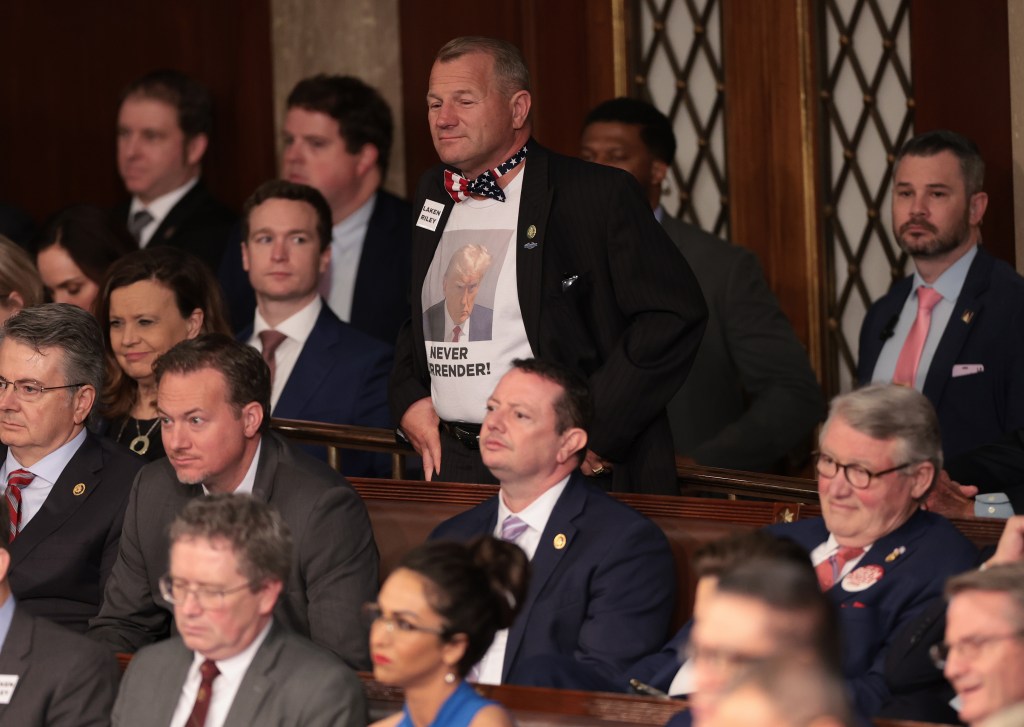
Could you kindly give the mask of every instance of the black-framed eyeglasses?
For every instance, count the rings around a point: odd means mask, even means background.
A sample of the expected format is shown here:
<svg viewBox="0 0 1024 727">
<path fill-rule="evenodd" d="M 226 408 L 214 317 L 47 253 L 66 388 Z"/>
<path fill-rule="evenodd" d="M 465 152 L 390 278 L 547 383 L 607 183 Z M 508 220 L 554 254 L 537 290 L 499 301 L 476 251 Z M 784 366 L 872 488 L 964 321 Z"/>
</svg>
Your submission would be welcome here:
<svg viewBox="0 0 1024 727">
<path fill-rule="evenodd" d="M 900 465 L 877 472 L 873 472 L 858 464 L 845 464 L 837 461 L 829 455 L 821 452 L 814 452 L 817 473 L 826 478 L 835 478 L 841 469 L 847 481 L 851 486 L 857 489 L 867 489 L 872 480 L 918 463 L 913 461 L 909 461 Z"/>
<path fill-rule="evenodd" d="M 442 638 L 447 638 L 449 634 L 448 629 L 422 626 L 414 623 L 398 615 L 385 616 L 378 603 L 367 602 L 362 606 L 361 613 L 364 624 L 368 629 L 376 623 L 381 623 L 388 633 L 401 632 L 407 633 L 416 632 L 422 632 L 436 635 Z"/>
<path fill-rule="evenodd" d="M 225 596 L 253 586 L 252 582 L 246 582 L 233 588 L 223 588 L 198 585 L 194 586 L 183 580 L 171 578 L 170 574 L 165 574 L 158 581 L 161 594 L 166 601 L 172 604 L 183 605 L 189 594 L 193 595 L 201 609 L 212 611 L 223 609 L 225 605 Z"/>
<path fill-rule="evenodd" d="M 1019 638 L 1024 637 L 1024 629 L 1006 634 L 969 636 L 952 643 L 943 642 L 932 645 L 929 650 L 929 656 L 936 667 L 940 670 L 944 669 L 951 653 L 958 650 L 963 658 L 969 660 L 975 659 L 988 644 L 1001 640 Z"/>
<path fill-rule="evenodd" d="M 42 394 L 48 391 L 80 387 L 86 385 L 85 383 L 80 383 L 56 386 L 45 386 L 33 380 L 26 380 L 10 381 L 0 376 L 0 396 L 11 387 L 18 398 L 23 401 L 31 401 L 38 400 Z"/>
</svg>

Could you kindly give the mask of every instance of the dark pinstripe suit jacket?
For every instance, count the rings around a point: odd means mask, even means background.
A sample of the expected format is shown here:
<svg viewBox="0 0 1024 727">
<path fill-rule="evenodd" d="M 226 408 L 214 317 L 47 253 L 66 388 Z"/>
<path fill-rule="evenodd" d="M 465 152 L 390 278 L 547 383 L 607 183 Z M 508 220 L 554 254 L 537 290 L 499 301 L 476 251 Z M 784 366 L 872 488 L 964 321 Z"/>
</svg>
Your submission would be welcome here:
<svg viewBox="0 0 1024 727">
<path fill-rule="evenodd" d="M 517 289 L 526 331 L 534 355 L 566 364 L 588 379 L 595 402 L 595 419 L 589 431 L 591 450 L 616 463 L 613 490 L 676 493 L 673 448 L 665 407 L 685 379 L 703 334 L 707 313 L 701 291 L 690 268 L 655 219 L 636 181 L 628 173 L 552 153 L 531 140 L 525 170 L 516 243 Z M 412 318 L 399 335 L 390 395 L 395 422 L 412 403 L 431 394 L 424 346 L 420 289 L 454 203 L 443 188 L 441 166 L 429 171 L 420 182 L 413 210 L 419 211 L 427 199 L 445 205 L 436 231 L 413 228 Z"/>
</svg>

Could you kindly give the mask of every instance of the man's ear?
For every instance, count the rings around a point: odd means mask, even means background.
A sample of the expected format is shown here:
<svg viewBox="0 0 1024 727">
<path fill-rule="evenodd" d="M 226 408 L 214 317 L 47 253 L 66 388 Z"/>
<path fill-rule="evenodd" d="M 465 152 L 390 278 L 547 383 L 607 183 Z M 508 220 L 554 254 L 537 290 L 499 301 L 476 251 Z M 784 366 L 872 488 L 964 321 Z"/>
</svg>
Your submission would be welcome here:
<svg viewBox="0 0 1024 727">
<path fill-rule="evenodd" d="M 200 163 L 206 151 L 208 144 L 208 137 L 205 133 L 200 133 L 185 142 L 185 157 L 186 163 L 190 166 L 195 166 Z"/>
<path fill-rule="evenodd" d="M 969 221 L 971 225 L 976 226 L 981 224 L 988 204 L 988 195 L 984 192 L 978 192 L 971 196 L 969 203 Z"/>
<path fill-rule="evenodd" d="M 571 459 L 576 457 L 578 452 L 586 448 L 588 438 L 585 430 L 577 427 L 573 427 L 566 430 L 560 435 L 562 440 L 561 445 L 557 453 L 557 460 L 559 464 L 563 464 Z"/>
<path fill-rule="evenodd" d="M 85 422 L 88 417 L 95 402 L 96 394 L 96 389 L 92 386 L 87 384 L 78 388 L 73 395 L 73 419 L 76 424 L 81 424 Z"/>
<path fill-rule="evenodd" d="M 509 102 L 512 111 L 513 127 L 516 130 L 521 129 L 526 123 L 532 103 L 531 97 L 529 92 L 525 90 L 520 90 L 512 95 Z"/>
<path fill-rule="evenodd" d="M 263 421 L 263 406 L 258 402 L 253 401 L 248 403 L 242 408 L 241 419 L 243 423 L 243 431 L 246 438 L 253 438 L 259 431 Z"/>
<path fill-rule="evenodd" d="M 0 548 L 0 583 L 4 582 L 8 577 L 11 559 L 9 551 L 5 548 Z"/>
<path fill-rule="evenodd" d="M 936 479 L 936 471 L 934 465 L 928 461 L 917 465 L 910 474 L 913 479 L 911 486 L 911 495 L 914 500 L 922 500 L 927 494 L 933 483 Z"/>
<path fill-rule="evenodd" d="M 669 168 L 669 164 L 659 159 L 653 159 L 651 166 L 651 184 L 656 185 L 660 188 L 664 181 L 668 173 Z"/>
<path fill-rule="evenodd" d="M 356 171 L 358 176 L 363 177 L 377 166 L 379 158 L 379 150 L 377 146 L 366 142 L 360 150 L 357 155 Z"/>
</svg>

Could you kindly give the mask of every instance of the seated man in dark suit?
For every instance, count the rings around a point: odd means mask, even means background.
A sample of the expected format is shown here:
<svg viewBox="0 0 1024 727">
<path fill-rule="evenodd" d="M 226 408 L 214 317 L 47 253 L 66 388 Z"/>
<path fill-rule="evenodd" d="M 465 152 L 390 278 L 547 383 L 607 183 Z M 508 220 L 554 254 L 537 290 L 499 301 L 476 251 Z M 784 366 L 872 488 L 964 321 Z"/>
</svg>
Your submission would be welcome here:
<svg viewBox="0 0 1024 727">
<path fill-rule="evenodd" d="M 676 452 L 701 465 L 756 471 L 780 471 L 788 459 L 804 460 L 812 434 L 824 413 L 824 399 L 804 348 L 768 286 L 756 256 L 745 248 L 730 244 L 670 215 L 661 205 L 663 183 L 676 155 L 676 139 L 669 119 L 651 104 L 636 99 L 618 98 L 600 104 L 585 117 L 579 150 L 581 158 L 630 172 L 642 186 L 655 215 L 692 268 L 708 306 L 708 323 L 690 374 L 667 407 Z"/>
<path fill-rule="evenodd" d="M 317 288 L 321 275 L 330 268 L 330 208 L 316 188 L 276 179 L 260 186 L 244 204 L 242 261 L 256 294 L 257 304 L 254 323 L 238 337 L 261 351 L 272 372 L 271 412 L 275 417 L 374 427 L 390 427 L 390 416 L 387 405 L 387 381 L 392 363 L 391 347 L 341 321 L 322 300 Z M 390 476 L 390 463 L 386 455 L 351 451 L 342 456 L 342 471 L 349 476 Z M 326 460 L 325 447 L 306 447 L 313 455 Z"/>
<path fill-rule="evenodd" d="M 615 677 L 629 664 L 662 644 L 671 616 L 675 593 L 671 551 L 661 530 L 649 520 L 587 482 L 577 468 L 585 451 L 592 406 L 585 382 L 563 366 L 537 360 L 515 360 L 488 400 L 479 443 L 483 461 L 502 485 L 499 495 L 439 525 L 430 538 L 464 540 L 487 533 L 515 542 L 530 556 L 532 573 L 528 596 L 511 629 L 501 632 L 469 677 L 483 683 L 504 683 L 586 689 Z"/>
<path fill-rule="evenodd" d="M 0 725 L 37 725 L 49 727 L 107 727 L 120 675 L 118 667 L 112 654 L 82 636 L 54 624 L 50 620 L 33 616 L 17 603 L 8 582 L 11 560 L 6 538 L 0 538 L 0 676 L 5 687 L 14 687 L 5 700 L 0 698 Z M 8 533 L 10 525 L 8 508 L 0 506 L 0 533 Z"/>
<path fill-rule="evenodd" d="M 409 316 L 409 292 L 411 268 L 411 209 L 407 203 L 383 189 L 391 150 L 393 127 L 391 111 L 379 92 L 355 77 L 320 75 L 301 80 L 289 93 L 283 125 L 282 177 L 289 182 L 311 185 L 323 195 L 330 207 L 333 227 L 330 231 L 331 262 L 319 286 L 326 303 L 339 319 L 393 347 L 400 327 Z M 256 300 L 233 239 L 221 265 L 220 278 L 235 330 L 249 324 Z"/>
<path fill-rule="evenodd" d="M 3 462 L 0 475 L 6 485 L 5 496 L 11 515 L 10 529 L 1 536 L 10 541 L 10 587 L 25 612 L 53 620 L 75 630 L 85 632 L 88 620 L 98 613 L 105 584 L 115 561 L 131 484 L 142 463 L 127 449 L 89 432 L 85 427 L 104 380 L 103 335 L 95 319 L 83 310 L 66 304 L 50 304 L 24 309 L 7 320 L 0 332 L 0 452 Z"/>
<path fill-rule="evenodd" d="M 120 550 L 105 592 L 102 610 L 88 632 L 118 651 L 133 652 L 145 644 L 168 637 L 171 625 L 170 602 L 160 596 L 159 579 L 167 572 L 168 552 L 167 526 L 190 500 L 208 493 L 249 494 L 276 507 L 296 537 L 290 574 L 276 609 L 279 620 L 294 631 L 335 652 L 353 668 L 368 667 L 367 629 L 359 621 L 361 604 L 374 598 L 378 585 L 378 556 L 365 506 L 344 478 L 325 464 L 306 455 L 269 430 L 270 377 L 267 365 L 254 349 L 220 334 L 209 334 L 177 344 L 156 362 L 157 400 L 167 458 L 149 464 L 139 473 L 131 492 Z"/>
<path fill-rule="evenodd" d="M 356 674 L 331 653 L 292 633 L 272 613 L 288 579 L 293 549 L 289 529 L 276 509 L 248 497 L 221 494 L 192 500 L 175 519 L 170 530 L 169 571 L 160 580 L 161 593 L 172 606 L 179 636 L 142 649 L 133 659 L 124 677 L 112 715 L 113 725 L 203 725 L 213 727 L 283 724 L 362 727 L 367 721 L 362 686 Z"/>
<path fill-rule="evenodd" d="M 196 81 L 176 71 L 164 70 L 150 73 L 129 85 L 122 94 L 117 125 L 117 159 L 119 173 L 132 199 L 114 210 L 114 223 L 126 227 L 142 249 L 151 245 L 174 245 L 202 258 L 215 272 L 220 263 L 235 215 L 211 196 L 200 179 L 201 163 L 208 146 L 212 125 L 211 101 L 207 90 Z"/>
</svg>

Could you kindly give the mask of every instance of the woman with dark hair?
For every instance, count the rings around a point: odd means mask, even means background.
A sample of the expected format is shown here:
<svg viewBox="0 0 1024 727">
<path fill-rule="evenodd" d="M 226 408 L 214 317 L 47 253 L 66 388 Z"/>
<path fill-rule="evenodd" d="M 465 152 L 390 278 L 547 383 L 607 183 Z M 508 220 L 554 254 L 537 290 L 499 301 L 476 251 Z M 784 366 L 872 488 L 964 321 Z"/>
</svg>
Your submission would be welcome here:
<svg viewBox="0 0 1024 727">
<path fill-rule="evenodd" d="M 87 205 L 76 205 L 63 210 L 51 220 L 37 242 L 36 264 L 49 295 L 54 302 L 68 303 L 91 312 L 105 274 L 110 265 L 136 247 L 127 235 L 119 236 L 108 225 L 105 213 L 95 207 Z"/>
<path fill-rule="evenodd" d="M 230 334 L 218 285 L 206 265 L 197 258 L 177 248 L 163 246 L 134 252 L 120 259 L 110 267 L 96 306 L 96 315 L 106 333 L 106 377 L 100 409 L 110 423 L 107 434 L 151 461 L 164 456 L 156 404 L 156 386 L 153 367 L 155 360 L 178 342 L 211 332 Z"/>
<path fill-rule="evenodd" d="M 382 585 L 377 603 L 363 607 L 370 627 L 370 645 L 375 678 L 382 683 L 404 687 L 406 702 L 403 711 L 378 722 L 373 727 L 425 727 L 432 725 L 451 727 L 506 727 L 515 724 L 504 708 L 479 696 L 464 680 L 471 668 L 483 657 L 498 631 L 510 627 L 527 592 L 529 564 L 524 552 L 516 545 L 487 536 L 465 543 L 432 541 L 411 551 Z"/>
</svg>

